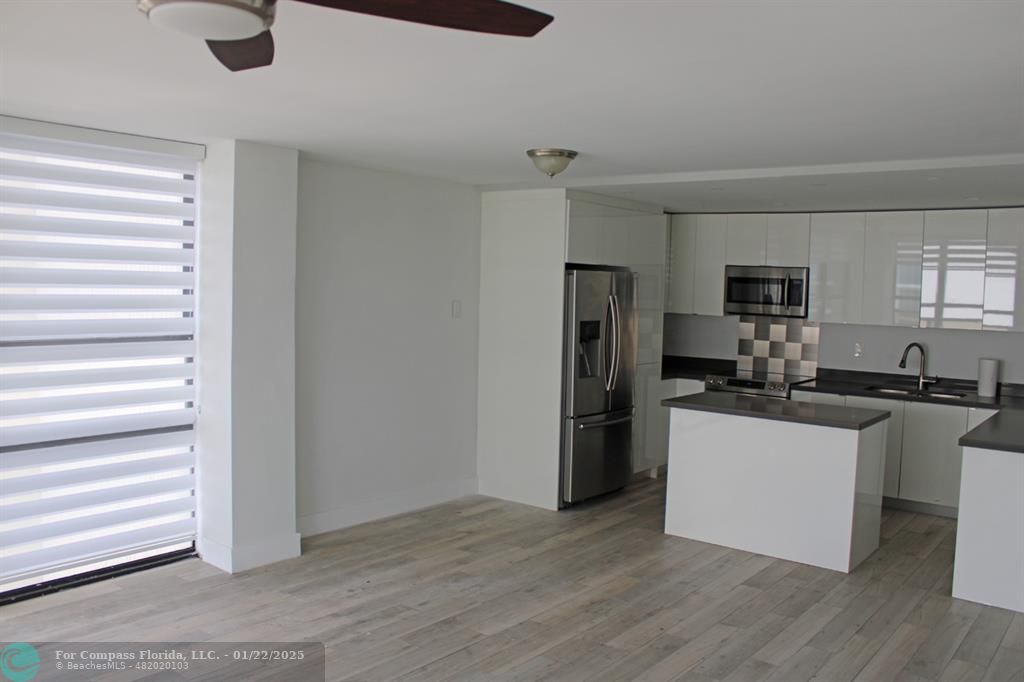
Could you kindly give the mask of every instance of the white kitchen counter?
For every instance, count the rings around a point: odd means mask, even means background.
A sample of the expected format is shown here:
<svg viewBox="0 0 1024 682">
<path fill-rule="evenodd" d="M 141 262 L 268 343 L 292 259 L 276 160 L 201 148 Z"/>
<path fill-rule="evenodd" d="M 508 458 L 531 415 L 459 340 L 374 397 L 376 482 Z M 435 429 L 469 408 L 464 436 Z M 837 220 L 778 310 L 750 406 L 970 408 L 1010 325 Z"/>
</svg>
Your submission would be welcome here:
<svg viewBox="0 0 1024 682">
<path fill-rule="evenodd" d="M 671 411 L 665 533 L 849 573 L 878 547 L 887 412 L 724 394 L 703 394 L 664 401 Z"/>
</svg>

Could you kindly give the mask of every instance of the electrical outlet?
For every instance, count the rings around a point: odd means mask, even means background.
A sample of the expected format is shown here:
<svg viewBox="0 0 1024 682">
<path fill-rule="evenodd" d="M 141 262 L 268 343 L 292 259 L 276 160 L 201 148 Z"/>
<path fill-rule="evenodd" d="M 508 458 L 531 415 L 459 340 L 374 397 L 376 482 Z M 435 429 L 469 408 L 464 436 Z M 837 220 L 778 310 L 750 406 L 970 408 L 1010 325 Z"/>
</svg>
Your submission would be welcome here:
<svg viewBox="0 0 1024 682">
<path fill-rule="evenodd" d="M 859 342 L 855 342 L 854 345 L 853 355 L 855 358 L 859 358 L 863 356 L 863 345 Z"/>
</svg>

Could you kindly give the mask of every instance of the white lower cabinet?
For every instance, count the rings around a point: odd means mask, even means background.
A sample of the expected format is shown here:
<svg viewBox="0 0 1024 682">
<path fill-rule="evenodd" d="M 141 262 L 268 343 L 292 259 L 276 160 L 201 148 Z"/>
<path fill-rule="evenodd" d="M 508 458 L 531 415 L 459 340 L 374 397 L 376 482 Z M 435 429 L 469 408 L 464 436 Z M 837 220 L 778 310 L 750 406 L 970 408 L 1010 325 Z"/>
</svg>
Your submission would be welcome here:
<svg viewBox="0 0 1024 682">
<path fill-rule="evenodd" d="M 889 411 L 891 415 L 887 423 L 887 433 L 884 464 L 884 480 L 883 493 L 885 497 L 895 498 L 899 497 L 900 474 L 902 458 L 905 402 L 896 400 L 856 396 L 846 396 L 846 406 Z"/>
<path fill-rule="evenodd" d="M 635 387 L 636 416 L 634 421 L 633 442 L 633 470 L 636 472 L 667 465 L 670 409 L 661 405 L 662 399 L 703 392 L 704 388 L 704 381 L 682 379 L 662 380 L 660 376 L 660 365 L 639 365 Z"/>
<path fill-rule="evenodd" d="M 910 402 L 905 404 L 904 433 L 899 498 L 951 507 L 958 507 L 962 451 L 957 441 L 967 431 L 968 409 L 960 406 Z"/>
</svg>

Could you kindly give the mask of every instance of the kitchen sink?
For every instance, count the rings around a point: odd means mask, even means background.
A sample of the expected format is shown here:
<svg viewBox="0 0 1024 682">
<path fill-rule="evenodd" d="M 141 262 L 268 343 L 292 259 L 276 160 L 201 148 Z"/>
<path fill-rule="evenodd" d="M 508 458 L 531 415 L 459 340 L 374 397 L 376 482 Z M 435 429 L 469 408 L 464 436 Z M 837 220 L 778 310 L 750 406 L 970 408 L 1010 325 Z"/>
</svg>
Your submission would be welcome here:
<svg viewBox="0 0 1024 682">
<path fill-rule="evenodd" d="M 879 393 L 910 396 L 940 398 L 941 399 L 961 399 L 965 397 L 965 394 L 940 390 L 927 390 L 920 391 L 916 389 L 890 386 L 870 386 L 866 390 Z"/>
</svg>

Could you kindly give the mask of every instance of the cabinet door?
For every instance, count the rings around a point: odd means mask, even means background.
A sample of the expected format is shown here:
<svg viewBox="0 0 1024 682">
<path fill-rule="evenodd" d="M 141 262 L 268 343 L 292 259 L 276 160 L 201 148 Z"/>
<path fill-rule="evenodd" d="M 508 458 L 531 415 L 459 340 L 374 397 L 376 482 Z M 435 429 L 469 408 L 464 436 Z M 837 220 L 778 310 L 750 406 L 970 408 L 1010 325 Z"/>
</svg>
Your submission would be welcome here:
<svg viewBox="0 0 1024 682">
<path fill-rule="evenodd" d="M 887 433 L 884 466 L 884 475 L 883 496 L 895 498 L 899 496 L 899 486 L 903 441 L 904 410 L 906 403 L 902 401 L 856 396 L 847 396 L 846 406 L 889 411 L 891 415 L 887 423 Z"/>
<path fill-rule="evenodd" d="M 836 394 L 805 391 L 801 391 L 794 388 L 791 396 L 792 400 L 812 403 L 844 406 L 846 403 L 846 396 Z"/>
<path fill-rule="evenodd" d="M 638 472 L 666 464 L 668 451 L 669 409 L 661 405 L 666 382 L 661 380 L 661 369 L 659 364 L 639 365 L 635 387 L 635 406 L 636 410 L 633 433 L 633 471 Z"/>
<path fill-rule="evenodd" d="M 986 329 L 1024 331 L 1024 208 L 989 209 L 987 237 L 983 327 Z"/>
<path fill-rule="evenodd" d="M 920 325 L 924 327 L 966 329 L 981 329 L 985 298 L 986 260 L 985 255 L 988 212 L 983 210 L 926 211 L 924 231 Z"/>
<path fill-rule="evenodd" d="M 811 215 L 809 317 L 812 321 L 836 323 L 860 323 L 862 318 L 862 294 L 864 271 L 865 213 L 831 213 Z"/>
<path fill-rule="evenodd" d="M 924 213 L 913 211 L 867 213 L 865 244 L 865 275 L 863 287 L 863 305 L 862 322 L 866 324 L 892 326 L 918 327 L 920 317 Z"/>
<path fill-rule="evenodd" d="M 665 312 L 687 314 L 694 312 L 694 295 L 696 242 L 698 215 L 676 215 L 671 217 L 670 230 L 670 258 L 668 304 Z"/>
<path fill-rule="evenodd" d="M 907 402 L 905 406 L 903 442 L 899 497 L 916 501 L 954 507 L 958 505 L 962 450 L 958 444 L 959 438 L 967 431 L 968 408 L 927 403 Z"/>
<path fill-rule="evenodd" d="M 662 354 L 664 317 L 665 269 L 663 264 L 647 265 L 639 265 L 633 264 L 634 280 L 637 297 L 637 321 L 638 327 L 637 350 L 637 362 L 643 364 L 660 363 Z"/>
<path fill-rule="evenodd" d="M 727 219 L 726 215 L 700 215 L 698 219 L 695 241 L 696 247 L 696 257 L 694 267 L 694 312 L 698 314 L 722 316 L 724 307 L 724 270 L 726 263 Z"/>
<path fill-rule="evenodd" d="M 568 204 L 568 220 L 566 240 L 566 262 L 576 263 L 601 264 L 601 253 L 603 248 L 605 227 L 601 212 L 595 209 L 593 205 L 582 201 L 570 200 Z"/>
<path fill-rule="evenodd" d="M 727 234 L 726 263 L 730 265 L 764 265 L 765 261 L 766 219 L 766 214 L 735 214 L 727 216 Z"/>
<path fill-rule="evenodd" d="M 608 253 L 608 258 L 619 258 L 624 265 L 656 265 L 664 266 L 667 260 L 668 216 L 661 214 L 634 214 L 609 221 L 618 235 L 618 239 L 608 241 L 621 246 L 613 253 Z"/>
<path fill-rule="evenodd" d="M 766 257 L 765 264 L 771 266 L 794 267 L 805 267 L 809 264 L 810 214 L 769 214 L 766 218 L 766 242 L 765 249 Z"/>
<path fill-rule="evenodd" d="M 633 444 L 637 452 L 642 452 L 642 457 L 635 459 L 634 471 L 640 471 L 667 464 L 668 455 L 670 417 L 670 409 L 661 405 L 661 399 L 701 393 L 704 389 L 704 382 L 686 379 L 660 380 L 660 367 L 657 372 L 649 371 L 647 381 L 648 389 L 644 398 L 643 439 Z M 644 374 L 645 370 L 642 366 L 637 374 Z M 638 416 L 641 411 L 638 405 Z"/>
</svg>

